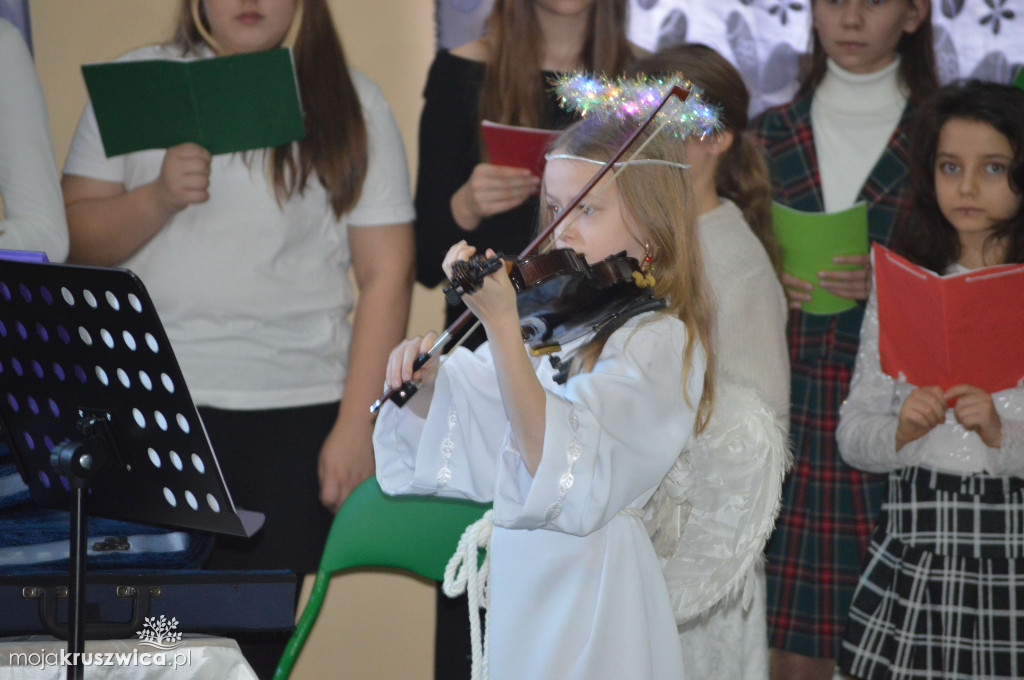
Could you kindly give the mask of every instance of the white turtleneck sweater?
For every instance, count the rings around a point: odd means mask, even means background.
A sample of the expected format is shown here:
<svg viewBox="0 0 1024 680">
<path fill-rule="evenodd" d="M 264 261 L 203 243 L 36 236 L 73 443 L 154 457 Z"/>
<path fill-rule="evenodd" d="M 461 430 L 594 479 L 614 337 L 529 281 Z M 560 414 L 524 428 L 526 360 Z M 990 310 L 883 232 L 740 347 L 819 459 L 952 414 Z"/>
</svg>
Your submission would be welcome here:
<svg viewBox="0 0 1024 680">
<path fill-rule="evenodd" d="M 900 119 L 907 102 L 898 78 L 899 56 L 895 61 L 878 71 L 868 74 L 855 74 L 844 70 L 829 58 L 826 74 L 814 93 L 811 108 L 811 120 L 826 212 L 843 210 L 853 205 L 863 185 L 880 156 Z"/>
</svg>

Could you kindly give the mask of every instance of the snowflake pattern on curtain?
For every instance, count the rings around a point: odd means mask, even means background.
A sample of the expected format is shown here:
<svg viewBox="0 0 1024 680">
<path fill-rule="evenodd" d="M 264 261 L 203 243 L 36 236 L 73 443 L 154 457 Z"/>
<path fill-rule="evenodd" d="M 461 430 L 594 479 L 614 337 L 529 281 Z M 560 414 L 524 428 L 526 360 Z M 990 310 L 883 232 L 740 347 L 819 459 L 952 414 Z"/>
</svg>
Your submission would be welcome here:
<svg viewBox="0 0 1024 680">
<path fill-rule="evenodd" d="M 649 50 L 685 42 L 702 42 L 718 50 L 739 69 L 752 93 L 752 112 L 791 100 L 797 86 L 800 59 L 809 47 L 810 0 L 629 0 L 630 40 Z M 946 83 L 961 78 L 976 78 L 1009 83 L 1024 61 L 1024 0 L 933 0 L 933 25 L 940 82 Z M 493 0 L 437 0 L 438 47 L 452 48 L 478 38 Z"/>
</svg>

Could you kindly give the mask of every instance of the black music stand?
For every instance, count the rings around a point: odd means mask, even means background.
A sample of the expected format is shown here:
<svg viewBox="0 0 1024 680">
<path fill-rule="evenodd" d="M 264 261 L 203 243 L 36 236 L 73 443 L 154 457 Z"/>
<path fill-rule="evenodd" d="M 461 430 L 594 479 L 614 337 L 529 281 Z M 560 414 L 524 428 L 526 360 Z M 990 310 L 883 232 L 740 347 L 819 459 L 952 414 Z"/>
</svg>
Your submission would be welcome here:
<svg viewBox="0 0 1024 680">
<path fill-rule="evenodd" d="M 83 653 L 87 513 L 112 518 L 248 537 L 262 526 L 263 514 L 235 508 L 201 421 L 150 298 L 140 280 L 131 271 L 62 265 L 0 261 L 0 416 L 17 466 L 36 504 L 71 511 L 68 653 Z M 82 664 L 68 666 L 68 679 L 82 678 Z"/>
</svg>

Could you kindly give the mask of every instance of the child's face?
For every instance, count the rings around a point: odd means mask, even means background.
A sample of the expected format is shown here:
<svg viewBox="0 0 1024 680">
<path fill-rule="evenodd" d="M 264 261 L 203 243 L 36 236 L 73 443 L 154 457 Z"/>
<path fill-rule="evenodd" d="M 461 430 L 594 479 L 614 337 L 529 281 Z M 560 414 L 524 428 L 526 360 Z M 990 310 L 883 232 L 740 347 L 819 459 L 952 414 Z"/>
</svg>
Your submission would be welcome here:
<svg viewBox="0 0 1024 680">
<path fill-rule="evenodd" d="M 238 54 L 254 52 L 273 48 L 280 44 L 290 27 L 298 0 L 203 0 L 211 35 L 223 49 L 226 54 Z"/>
<path fill-rule="evenodd" d="M 962 237 L 971 234 L 988 233 L 996 226 L 1017 214 L 1021 207 L 1021 196 L 1010 188 L 1008 172 L 1013 159 L 1013 150 L 1007 138 L 987 123 L 974 120 L 953 118 L 943 124 L 938 138 L 934 171 L 936 196 L 941 212 Z"/>
<path fill-rule="evenodd" d="M 928 0 L 814 0 L 812 7 L 813 24 L 825 53 L 842 68 L 853 73 L 863 74 L 876 72 L 894 61 L 899 40 L 904 33 L 913 33 L 928 15 Z"/>
<path fill-rule="evenodd" d="M 593 264 L 611 255 L 624 251 L 642 262 L 644 255 L 643 243 L 631 233 L 623 217 L 624 213 L 617 188 L 609 175 L 594 188 L 564 221 L 556 235 L 555 248 L 570 248 L 582 254 L 588 263 Z M 556 217 L 593 176 L 597 170 L 597 166 L 586 162 L 562 159 L 552 159 L 547 162 L 544 172 L 545 200 Z"/>
</svg>

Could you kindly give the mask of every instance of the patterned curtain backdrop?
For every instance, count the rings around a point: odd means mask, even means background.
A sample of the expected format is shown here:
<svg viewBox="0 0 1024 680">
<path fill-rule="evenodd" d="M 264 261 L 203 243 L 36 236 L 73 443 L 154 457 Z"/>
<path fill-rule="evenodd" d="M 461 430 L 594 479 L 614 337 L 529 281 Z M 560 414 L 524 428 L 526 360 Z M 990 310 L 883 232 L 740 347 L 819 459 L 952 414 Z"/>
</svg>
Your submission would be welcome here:
<svg viewBox="0 0 1024 680">
<path fill-rule="evenodd" d="M 683 42 L 702 42 L 714 47 L 738 67 L 752 93 L 752 114 L 770 105 L 787 102 L 796 90 L 801 55 L 809 48 L 810 0 L 630 0 L 630 38 L 638 45 L 650 50 Z M 933 19 L 940 80 L 944 82 L 971 77 L 1008 83 L 1024 62 L 1024 0 L 933 0 Z M 479 37 L 492 0 L 437 0 L 438 45 L 442 48 L 451 48 Z"/>
<path fill-rule="evenodd" d="M 0 17 L 9 21 L 20 29 L 22 33 L 30 51 L 32 50 L 32 45 L 29 15 L 28 0 L 0 0 Z"/>
</svg>

